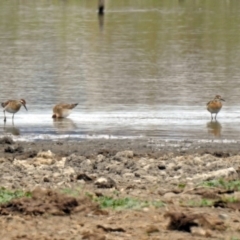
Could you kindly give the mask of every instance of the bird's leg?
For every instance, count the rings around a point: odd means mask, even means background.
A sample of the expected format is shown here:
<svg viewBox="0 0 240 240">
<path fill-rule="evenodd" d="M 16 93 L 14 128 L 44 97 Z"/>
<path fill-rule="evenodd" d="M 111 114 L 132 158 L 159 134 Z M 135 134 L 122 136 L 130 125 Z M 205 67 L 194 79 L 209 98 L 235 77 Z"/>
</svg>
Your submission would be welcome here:
<svg viewBox="0 0 240 240">
<path fill-rule="evenodd" d="M 215 122 L 217 117 L 217 112 L 215 115 Z"/>
<path fill-rule="evenodd" d="M 211 112 L 211 122 L 213 120 L 213 116 Z"/>
<path fill-rule="evenodd" d="M 5 110 L 3 111 L 4 113 L 4 122 L 6 122 L 6 119 Z"/>
<path fill-rule="evenodd" d="M 14 121 L 14 115 L 13 113 L 12 120 L 12 124 Z"/>
</svg>

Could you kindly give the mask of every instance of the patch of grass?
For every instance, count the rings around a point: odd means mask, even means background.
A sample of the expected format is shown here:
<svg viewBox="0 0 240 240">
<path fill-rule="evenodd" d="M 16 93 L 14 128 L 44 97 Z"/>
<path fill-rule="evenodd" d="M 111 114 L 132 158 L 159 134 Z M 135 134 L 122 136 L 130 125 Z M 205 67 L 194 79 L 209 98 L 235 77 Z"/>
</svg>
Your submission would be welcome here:
<svg viewBox="0 0 240 240">
<path fill-rule="evenodd" d="M 188 202 L 185 206 L 194 207 L 209 207 L 213 206 L 214 202 L 213 200 L 206 199 L 202 199 L 199 201 L 195 201 L 193 200 Z"/>
<path fill-rule="evenodd" d="M 223 179 L 220 179 L 216 180 L 205 181 L 200 185 L 207 187 L 212 187 L 223 188 L 229 190 L 235 190 L 240 191 L 240 181 L 238 180 L 227 181 Z"/>
<path fill-rule="evenodd" d="M 222 197 L 222 201 L 223 201 L 227 203 L 232 203 L 239 202 L 239 199 L 235 198 L 237 197 L 232 196 L 230 197 Z"/>
<path fill-rule="evenodd" d="M 187 186 L 186 185 L 185 183 L 179 183 L 178 186 L 178 188 L 183 189 Z"/>
<path fill-rule="evenodd" d="M 73 197 L 78 197 L 81 193 L 82 189 L 81 191 L 81 188 L 75 188 L 73 189 L 69 188 L 65 188 L 61 190 L 62 193 L 68 195 L 72 196 Z"/>
<path fill-rule="evenodd" d="M 148 207 L 153 206 L 157 208 L 162 207 L 165 205 L 162 201 L 143 201 L 132 198 L 127 197 L 123 198 L 115 198 L 106 196 L 102 196 L 102 197 L 95 198 L 95 202 L 96 201 L 100 204 L 101 208 L 111 208 L 115 210 L 130 209 L 141 209 L 145 207 Z"/>
<path fill-rule="evenodd" d="M 14 191 L 5 189 L 6 188 L 0 188 L 0 204 L 2 204 L 10 201 L 17 198 L 24 197 L 31 197 L 31 193 L 30 192 L 26 192 L 18 190 Z"/>
</svg>

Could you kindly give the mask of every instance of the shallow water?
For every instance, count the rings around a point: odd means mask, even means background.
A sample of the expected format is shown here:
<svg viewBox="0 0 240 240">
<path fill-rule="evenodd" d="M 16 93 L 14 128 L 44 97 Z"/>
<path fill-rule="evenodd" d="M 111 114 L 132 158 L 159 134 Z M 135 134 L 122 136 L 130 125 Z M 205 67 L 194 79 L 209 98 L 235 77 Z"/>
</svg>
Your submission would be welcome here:
<svg viewBox="0 0 240 240">
<path fill-rule="evenodd" d="M 100 19 L 96 12 L 97 1 L 60 1 L 13 1 L 0 1 L 0 67 L 1 77 L 0 100 L 23 98 L 27 101 L 28 112 L 23 108 L 15 116 L 14 127 L 9 114 L 7 124 L 0 123 L 0 135 L 11 134 L 20 139 L 79 138 L 128 138 L 151 137 L 165 139 L 240 139 L 240 107 L 239 100 L 240 80 L 240 35 L 239 31 L 240 17 L 240 1 L 214 0 L 199 1 L 185 0 L 141 1 L 121 0 L 107 1 L 105 15 Z M 58 102 L 79 103 L 69 118 L 62 121 L 54 122 L 51 117 L 51 108 Z M 216 123 L 210 123 L 210 115 L 206 110 L 206 103 L 217 94 L 221 94 L 226 100 Z M 4 118 L 1 111 L 0 118 Z"/>
</svg>

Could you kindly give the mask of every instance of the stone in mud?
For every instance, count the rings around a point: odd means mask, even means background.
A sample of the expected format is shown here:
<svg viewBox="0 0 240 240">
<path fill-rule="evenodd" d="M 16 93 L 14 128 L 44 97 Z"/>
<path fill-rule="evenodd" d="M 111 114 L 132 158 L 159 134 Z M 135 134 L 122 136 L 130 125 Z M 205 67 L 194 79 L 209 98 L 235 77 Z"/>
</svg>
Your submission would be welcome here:
<svg viewBox="0 0 240 240">
<path fill-rule="evenodd" d="M 167 165 L 167 170 L 170 171 L 174 169 L 176 165 L 176 164 L 172 162 L 168 164 Z"/>
<path fill-rule="evenodd" d="M 238 179 L 238 174 L 236 170 L 232 167 L 229 168 L 225 169 L 221 169 L 216 171 L 208 172 L 210 173 L 197 174 L 191 178 L 187 178 L 187 180 L 199 180 L 203 181 L 222 178 L 226 177 L 228 178 L 230 177 Z"/>
<path fill-rule="evenodd" d="M 51 182 L 50 178 L 45 176 L 44 178 L 43 176 L 43 182 Z"/>
<path fill-rule="evenodd" d="M 97 156 L 97 162 L 103 162 L 105 158 L 105 156 L 101 154 L 100 154 L 98 155 Z"/>
<path fill-rule="evenodd" d="M 101 177 L 97 179 L 94 183 L 98 188 L 111 188 L 116 187 L 116 184 L 114 180 L 109 177 Z"/>
<path fill-rule="evenodd" d="M 198 166 L 203 164 L 203 160 L 199 157 L 194 157 L 193 162 L 194 164 Z"/>
<path fill-rule="evenodd" d="M 158 178 L 150 175 L 145 175 L 143 178 L 149 182 L 153 183 L 157 183 L 158 182 Z"/>
<path fill-rule="evenodd" d="M 137 177 L 142 177 L 146 175 L 147 175 L 146 171 L 142 169 L 140 169 L 136 171 L 135 170 L 134 175 Z"/>
<path fill-rule="evenodd" d="M 3 150 L 7 153 L 22 153 L 24 149 L 23 148 L 22 146 L 14 146 L 10 145 L 12 146 L 8 146 Z"/>
<path fill-rule="evenodd" d="M 159 232 L 159 230 L 157 226 L 155 225 L 148 225 L 146 228 L 146 233 L 149 234 Z"/>
<path fill-rule="evenodd" d="M 0 144 L 13 144 L 14 142 L 12 138 L 8 137 L 2 137 L 4 138 L 0 138 Z"/>
<path fill-rule="evenodd" d="M 123 169 L 124 169 L 123 166 L 123 164 L 120 165 L 112 164 L 107 166 L 106 167 L 105 169 L 109 172 L 107 173 L 121 174 Z"/>
<path fill-rule="evenodd" d="M 130 169 L 133 171 L 137 169 L 137 165 L 135 161 L 131 159 L 127 159 L 129 160 L 125 162 L 124 165 L 125 168 Z"/>
<path fill-rule="evenodd" d="M 86 182 L 91 182 L 93 180 L 92 177 L 91 177 L 88 175 L 84 173 L 79 173 L 78 175 L 77 173 L 76 180 L 84 180 Z"/>
<path fill-rule="evenodd" d="M 126 151 L 122 151 L 117 153 L 115 156 L 115 157 L 119 158 L 120 157 L 133 158 L 134 154 L 133 151 L 127 150 Z"/>
<path fill-rule="evenodd" d="M 158 169 L 161 170 L 166 170 L 166 165 L 161 163 L 161 164 L 158 165 Z"/>
<path fill-rule="evenodd" d="M 130 173 L 125 173 L 121 176 L 124 178 L 128 178 L 132 179 L 136 176 L 134 175 L 136 174 L 132 173 L 128 172 Z"/>
<path fill-rule="evenodd" d="M 170 201 L 174 198 L 178 197 L 178 194 L 172 192 L 168 192 L 164 194 L 163 197 L 165 201 Z"/>
<path fill-rule="evenodd" d="M 86 157 L 82 156 L 78 156 L 74 154 L 72 154 L 66 158 L 65 166 L 77 167 L 81 167 L 81 163 L 86 160 Z"/>
<path fill-rule="evenodd" d="M 191 229 L 194 227 L 204 228 L 206 230 L 217 230 L 222 231 L 226 229 L 225 223 L 214 216 L 204 213 L 192 213 L 186 212 L 188 213 L 173 211 L 175 212 L 168 212 L 163 216 L 169 219 L 168 226 L 166 227 L 170 230 L 175 230 L 180 231 L 191 232 Z"/>
<path fill-rule="evenodd" d="M 0 163 L 3 163 L 7 161 L 8 160 L 4 158 L 0 158 Z"/>
<path fill-rule="evenodd" d="M 49 159 L 50 158 L 54 158 L 55 156 L 54 152 L 53 154 L 50 150 L 46 151 L 42 151 L 37 154 L 37 157 L 42 158 Z"/>
<path fill-rule="evenodd" d="M 198 236 L 211 237 L 211 235 L 209 231 L 210 230 L 206 230 L 200 227 L 191 227 L 191 234 L 194 236 Z"/>
</svg>

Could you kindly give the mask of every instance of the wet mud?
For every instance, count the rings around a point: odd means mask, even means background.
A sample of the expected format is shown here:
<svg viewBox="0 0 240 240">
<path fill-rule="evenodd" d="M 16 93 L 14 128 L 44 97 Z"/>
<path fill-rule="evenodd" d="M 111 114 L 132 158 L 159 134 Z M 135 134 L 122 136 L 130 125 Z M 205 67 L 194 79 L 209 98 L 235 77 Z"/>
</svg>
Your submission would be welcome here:
<svg viewBox="0 0 240 240">
<path fill-rule="evenodd" d="M 238 143 L 216 142 L 196 142 L 184 141 L 180 142 L 147 140 L 110 140 L 72 141 L 61 141 L 15 142 L 8 138 L 1 138 L 0 143 L 0 149 L 1 187 L 12 190 L 22 190 L 30 193 L 31 197 L 21 197 L 0 205 L 0 217 L 1 239 L 164 239 L 200 239 L 204 238 L 217 239 L 240 239 L 239 229 L 239 213 L 240 191 L 238 183 L 240 176 L 240 157 Z M 105 208 L 95 200 L 100 198 L 131 199 L 143 203 L 142 207 L 121 209 Z M 203 183 L 210 181 L 218 181 L 220 178 L 224 183 L 235 182 L 233 186 L 227 187 L 220 184 L 206 187 Z"/>
</svg>

